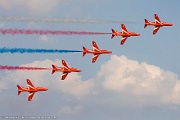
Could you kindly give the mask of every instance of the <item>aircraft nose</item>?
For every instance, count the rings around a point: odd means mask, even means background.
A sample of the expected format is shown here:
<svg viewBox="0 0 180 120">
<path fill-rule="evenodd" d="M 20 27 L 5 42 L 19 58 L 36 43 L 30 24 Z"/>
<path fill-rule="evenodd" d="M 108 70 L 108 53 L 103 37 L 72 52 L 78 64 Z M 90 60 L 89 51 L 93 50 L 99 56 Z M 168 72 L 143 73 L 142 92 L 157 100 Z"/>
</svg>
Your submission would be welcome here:
<svg viewBox="0 0 180 120">
<path fill-rule="evenodd" d="M 76 69 L 76 72 L 82 72 L 82 70 L 78 69 Z"/>
<path fill-rule="evenodd" d="M 75 68 L 74 69 L 73 67 L 72 72 L 82 72 L 82 70 Z"/>
</svg>

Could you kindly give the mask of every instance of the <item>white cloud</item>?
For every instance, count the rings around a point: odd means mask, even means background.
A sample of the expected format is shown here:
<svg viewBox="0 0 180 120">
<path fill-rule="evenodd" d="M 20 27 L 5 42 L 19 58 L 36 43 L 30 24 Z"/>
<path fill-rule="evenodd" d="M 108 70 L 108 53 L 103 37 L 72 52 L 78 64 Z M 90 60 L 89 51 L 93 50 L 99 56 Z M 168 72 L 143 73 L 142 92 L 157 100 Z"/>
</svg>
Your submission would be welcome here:
<svg viewBox="0 0 180 120">
<path fill-rule="evenodd" d="M 180 104 L 180 82 L 178 81 L 175 86 L 173 90 L 172 98 L 169 99 L 173 101 L 170 102 L 173 102 L 175 104 Z"/>
<path fill-rule="evenodd" d="M 16 8 L 20 8 L 23 9 L 21 8 L 25 9 L 31 13 L 38 14 L 44 14 L 49 12 L 53 10 L 51 9 L 55 9 L 53 8 L 57 6 L 64 0 L 1 0 L 0 3 L 0 7 L 1 7 L 7 10 L 12 10 Z"/>
<path fill-rule="evenodd" d="M 8 84 L 10 86 L 15 83 L 15 84 L 24 85 L 22 86 L 26 87 L 26 80 L 27 78 L 31 80 L 35 86 L 47 87 L 51 89 L 56 89 L 63 93 L 72 95 L 75 97 L 79 98 L 83 96 L 88 94 L 93 86 L 93 82 L 91 81 L 82 81 L 80 75 L 79 77 L 78 73 L 72 73 L 68 74 L 68 75 L 64 81 L 61 80 L 61 77 L 62 73 L 60 72 L 55 72 L 52 76 L 51 71 L 51 65 L 54 64 L 61 67 L 62 65 L 58 63 L 61 63 L 61 60 L 56 59 L 58 60 L 53 61 L 46 59 L 48 60 L 40 61 L 36 61 L 32 63 L 21 65 L 24 66 L 39 67 L 50 68 L 50 70 L 26 71 L 11 71 L 13 72 L 8 71 L 6 76 L 1 80 L 5 81 L 9 81 Z"/>
<path fill-rule="evenodd" d="M 100 103 L 102 105 L 107 105 L 112 107 L 123 106 L 147 107 L 148 106 L 160 106 L 165 105 L 180 104 L 180 84 L 178 78 L 176 74 L 169 71 L 166 71 L 156 66 L 145 63 L 140 63 L 134 60 L 130 60 L 124 56 L 119 56 L 113 55 L 110 60 L 103 64 L 96 77 L 88 80 L 82 80 L 81 76 L 78 75 L 78 73 L 70 73 L 64 81 L 61 81 L 61 73 L 57 72 L 51 75 L 51 70 L 43 71 L 16 71 L 10 72 L 8 71 L 4 77 L 2 77 L 3 84 L 9 87 L 16 84 L 26 85 L 25 79 L 27 78 L 31 79 L 35 86 L 47 87 L 50 90 L 54 90 L 61 94 L 65 95 L 66 99 L 70 101 L 74 98 L 73 100 L 74 106 L 79 105 L 79 102 L 83 102 L 80 108 L 86 106 L 94 104 L 95 105 Z M 38 61 L 24 65 L 25 66 L 32 66 L 47 67 L 51 68 L 51 64 L 55 64 L 61 67 L 61 60 L 57 60 L 53 61 L 50 60 Z M 60 107 L 61 112 L 65 112 L 71 114 L 73 110 L 81 111 L 81 109 L 76 109 L 76 107 L 64 107 Z M 37 99 L 41 99 L 38 96 Z"/>
<path fill-rule="evenodd" d="M 78 97 L 76 98 L 81 98 L 82 96 L 87 95 L 91 92 L 90 91 L 93 87 L 94 83 L 91 81 L 82 81 L 80 77 L 80 76 L 77 75 L 77 74 L 73 74 L 69 76 L 68 76 L 70 80 L 67 80 L 63 81 L 63 84 L 59 84 L 58 88 L 65 93 L 68 93 L 72 95 Z"/>
<path fill-rule="evenodd" d="M 148 63 L 138 63 L 137 61 L 128 59 L 124 56 L 120 56 L 113 55 L 111 59 L 106 63 L 102 66 L 100 71 L 98 74 L 98 79 L 101 80 L 102 85 L 103 89 L 122 95 L 123 94 L 130 96 L 132 97 L 128 99 L 131 103 L 140 105 L 144 106 L 148 105 L 169 104 L 174 104 L 176 100 L 176 104 L 180 104 L 178 100 L 180 97 L 180 92 L 178 79 L 177 75 L 169 71 L 166 71 L 156 66 L 147 64 Z M 126 102 L 126 98 L 121 98 L 123 97 L 119 96 L 119 99 L 124 100 L 124 102 Z"/>
<path fill-rule="evenodd" d="M 63 107 L 60 111 L 61 113 L 71 115 L 75 115 L 82 111 L 82 106 L 78 105 L 76 106 L 71 107 L 69 106 Z"/>
</svg>

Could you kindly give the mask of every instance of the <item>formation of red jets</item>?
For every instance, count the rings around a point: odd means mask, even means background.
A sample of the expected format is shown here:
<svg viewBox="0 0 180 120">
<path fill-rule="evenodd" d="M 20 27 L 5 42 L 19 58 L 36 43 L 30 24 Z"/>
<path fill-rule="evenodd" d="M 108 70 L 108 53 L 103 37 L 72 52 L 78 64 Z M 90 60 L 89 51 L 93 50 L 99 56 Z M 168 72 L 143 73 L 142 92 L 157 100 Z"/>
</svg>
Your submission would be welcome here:
<svg viewBox="0 0 180 120">
<path fill-rule="evenodd" d="M 121 26 L 122 32 L 119 32 L 113 29 L 112 30 L 112 34 L 111 39 L 115 37 L 113 36 L 122 36 L 121 43 L 119 44 L 123 45 L 127 39 L 128 37 L 135 36 L 140 36 L 140 34 L 135 32 L 129 32 L 126 28 L 124 24 L 121 24 Z M 150 22 L 149 20 L 145 19 L 145 23 L 144 28 L 146 28 L 148 26 L 153 26 L 155 27 L 153 31 L 153 35 L 155 35 L 158 31 L 160 28 L 160 27 L 167 26 L 173 26 L 173 24 L 166 22 L 164 22 L 160 21 L 160 20 L 157 14 L 154 14 L 154 16 L 155 22 Z"/>
<path fill-rule="evenodd" d="M 89 54 L 93 54 L 92 63 L 96 63 L 95 62 L 99 56 L 99 55 L 104 54 L 111 54 L 112 52 L 108 50 L 99 49 L 99 48 L 95 41 L 92 41 L 93 50 L 88 49 L 83 46 L 83 55 L 81 56 L 84 56 L 89 53 Z M 28 97 L 28 101 L 31 101 L 35 93 L 39 91 L 46 91 L 49 89 L 40 87 L 34 87 L 34 86 L 28 78 L 27 81 L 28 88 L 25 88 L 21 86 L 17 85 L 18 89 L 18 94 L 19 96 L 21 92 L 27 92 L 29 93 Z M 61 80 L 65 80 L 65 79 L 69 73 L 74 72 L 82 72 L 82 70 L 75 68 L 70 68 L 64 60 L 62 60 L 62 67 L 59 67 L 55 65 L 52 65 L 52 74 L 54 74 L 54 72 L 62 72 L 62 75 Z M 117 30 L 112 29 L 112 34 L 111 39 L 113 39 L 115 35 L 116 36 L 122 36 L 122 38 L 120 44 L 123 45 L 126 41 L 128 37 L 135 36 L 140 36 L 140 34 L 135 32 L 129 32 L 124 24 L 121 24 L 121 28 L 122 30 L 121 32 L 115 31 Z M 155 22 L 150 22 L 149 20 L 145 19 L 145 23 L 144 28 L 146 28 L 148 26 L 154 26 L 153 35 L 155 35 L 161 27 L 166 26 L 173 26 L 173 24 L 166 22 L 161 22 L 157 14 L 154 14 Z"/>
</svg>

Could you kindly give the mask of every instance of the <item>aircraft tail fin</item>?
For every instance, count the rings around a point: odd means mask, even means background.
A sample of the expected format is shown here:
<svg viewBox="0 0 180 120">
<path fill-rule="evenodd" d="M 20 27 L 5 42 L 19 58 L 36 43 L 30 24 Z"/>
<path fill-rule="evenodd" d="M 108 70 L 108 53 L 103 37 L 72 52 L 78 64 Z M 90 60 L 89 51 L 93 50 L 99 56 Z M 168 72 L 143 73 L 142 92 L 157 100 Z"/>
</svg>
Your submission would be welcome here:
<svg viewBox="0 0 180 120">
<path fill-rule="evenodd" d="M 88 49 L 83 46 L 83 56 L 82 54 L 83 58 L 86 54 L 88 50 Z"/>
<path fill-rule="evenodd" d="M 116 31 L 114 29 L 110 29 L 112 30 L 112 34 L 111 39 L 113 39 L 115 35 Z"/>
<path fill-rule="evenodd" d="M 151 22 L 149 20 L 145 19 L 144 29 L 145 27 L 146 29 L 147 25 Z"/>
<path fill-rule="evenodd" d="M 19 96 L 22 90 L 22 87 L 18 85 L 17 84 L 18 90 L 18 94 Z"/>
<path fill-rule="evenodd" d="M 53 75 L 56 70 L 58 68 L 54 65 L 52 65 L 52 73 Z"/>
</svg>

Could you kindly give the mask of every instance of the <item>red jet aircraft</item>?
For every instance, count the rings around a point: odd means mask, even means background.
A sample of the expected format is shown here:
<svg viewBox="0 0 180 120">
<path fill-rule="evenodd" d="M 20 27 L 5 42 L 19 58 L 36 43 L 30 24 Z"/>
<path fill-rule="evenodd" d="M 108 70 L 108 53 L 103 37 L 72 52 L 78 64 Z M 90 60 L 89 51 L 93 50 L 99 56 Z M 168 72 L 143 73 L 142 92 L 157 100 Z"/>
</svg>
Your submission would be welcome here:
<svg viewBox="0 0 180 120">
<path fill-rule="evenodd" d="M 93 41 L 92 42 L 93 50 L 90 50 L 86 48 L 83 46 L 83 56 L 87 55 L 86 54 L 86 53 L 90 53 L 93 54 L 92 64 L 93 63 L 96 61 L 100 54 L 111 54 L 112 52 L 107 50 L 99 49 L 98 45 Z"/>
<path fill-rule="evenodd" d="M 173 24 L 166 22 L 161 22 L 157 14 L 154 14 L 155 22 L 150 22 L 149 20 L 145 19 L 145 23 L 144 28 L 146 28 L 146 27 L 151 25 L 155 27 L 153 31 L 153 35 L 155 35 L 158 31 L 160 27 L 167 26 L 173 26 Z"/>
<path fill-rule="evenodd" d="M 62 72 L 63 72 L 63 74 L 61 80 L 64 80 L 67 76 L 69 73 L 74 72 L 79 72 L 83 71 L 76 68 L 72 68 L 68 67 L 67 63 L 63 60 L 62 61 L 62 66 L 64 67 L 60 67 L 53 65 L 52 66 L 52 74 L 57 71 Z"/>
<path fill-rule="evenodd" d="M 140 34 L 133 32 L 129 32 L 126 28 L 124 24 L 121 24 L 121 26 L 122 32 L 114 31 L 116 30 L 112 29 L 112 34 L 111 39 L 115 37 L 113 36 L 122 36 L 121 43 L 121 45 L 123 45 L 128 37 L 133 36 L 140 36 Z"/>
<path fill-rule="evenodd" d="M 21 86 L 17 85 L 18 89 L 18 94 L 19 96 L 21 92 L 29 92 L 28 99 L 28 101 L 31 101 L 35 93 L 39 91 L 46 91 L 49 89 L 40 87 L 34 87 L 34 86 L 30 80 L 28 78 L 27 81 L 28 88 L 25 88 Z"/>
</svg>

